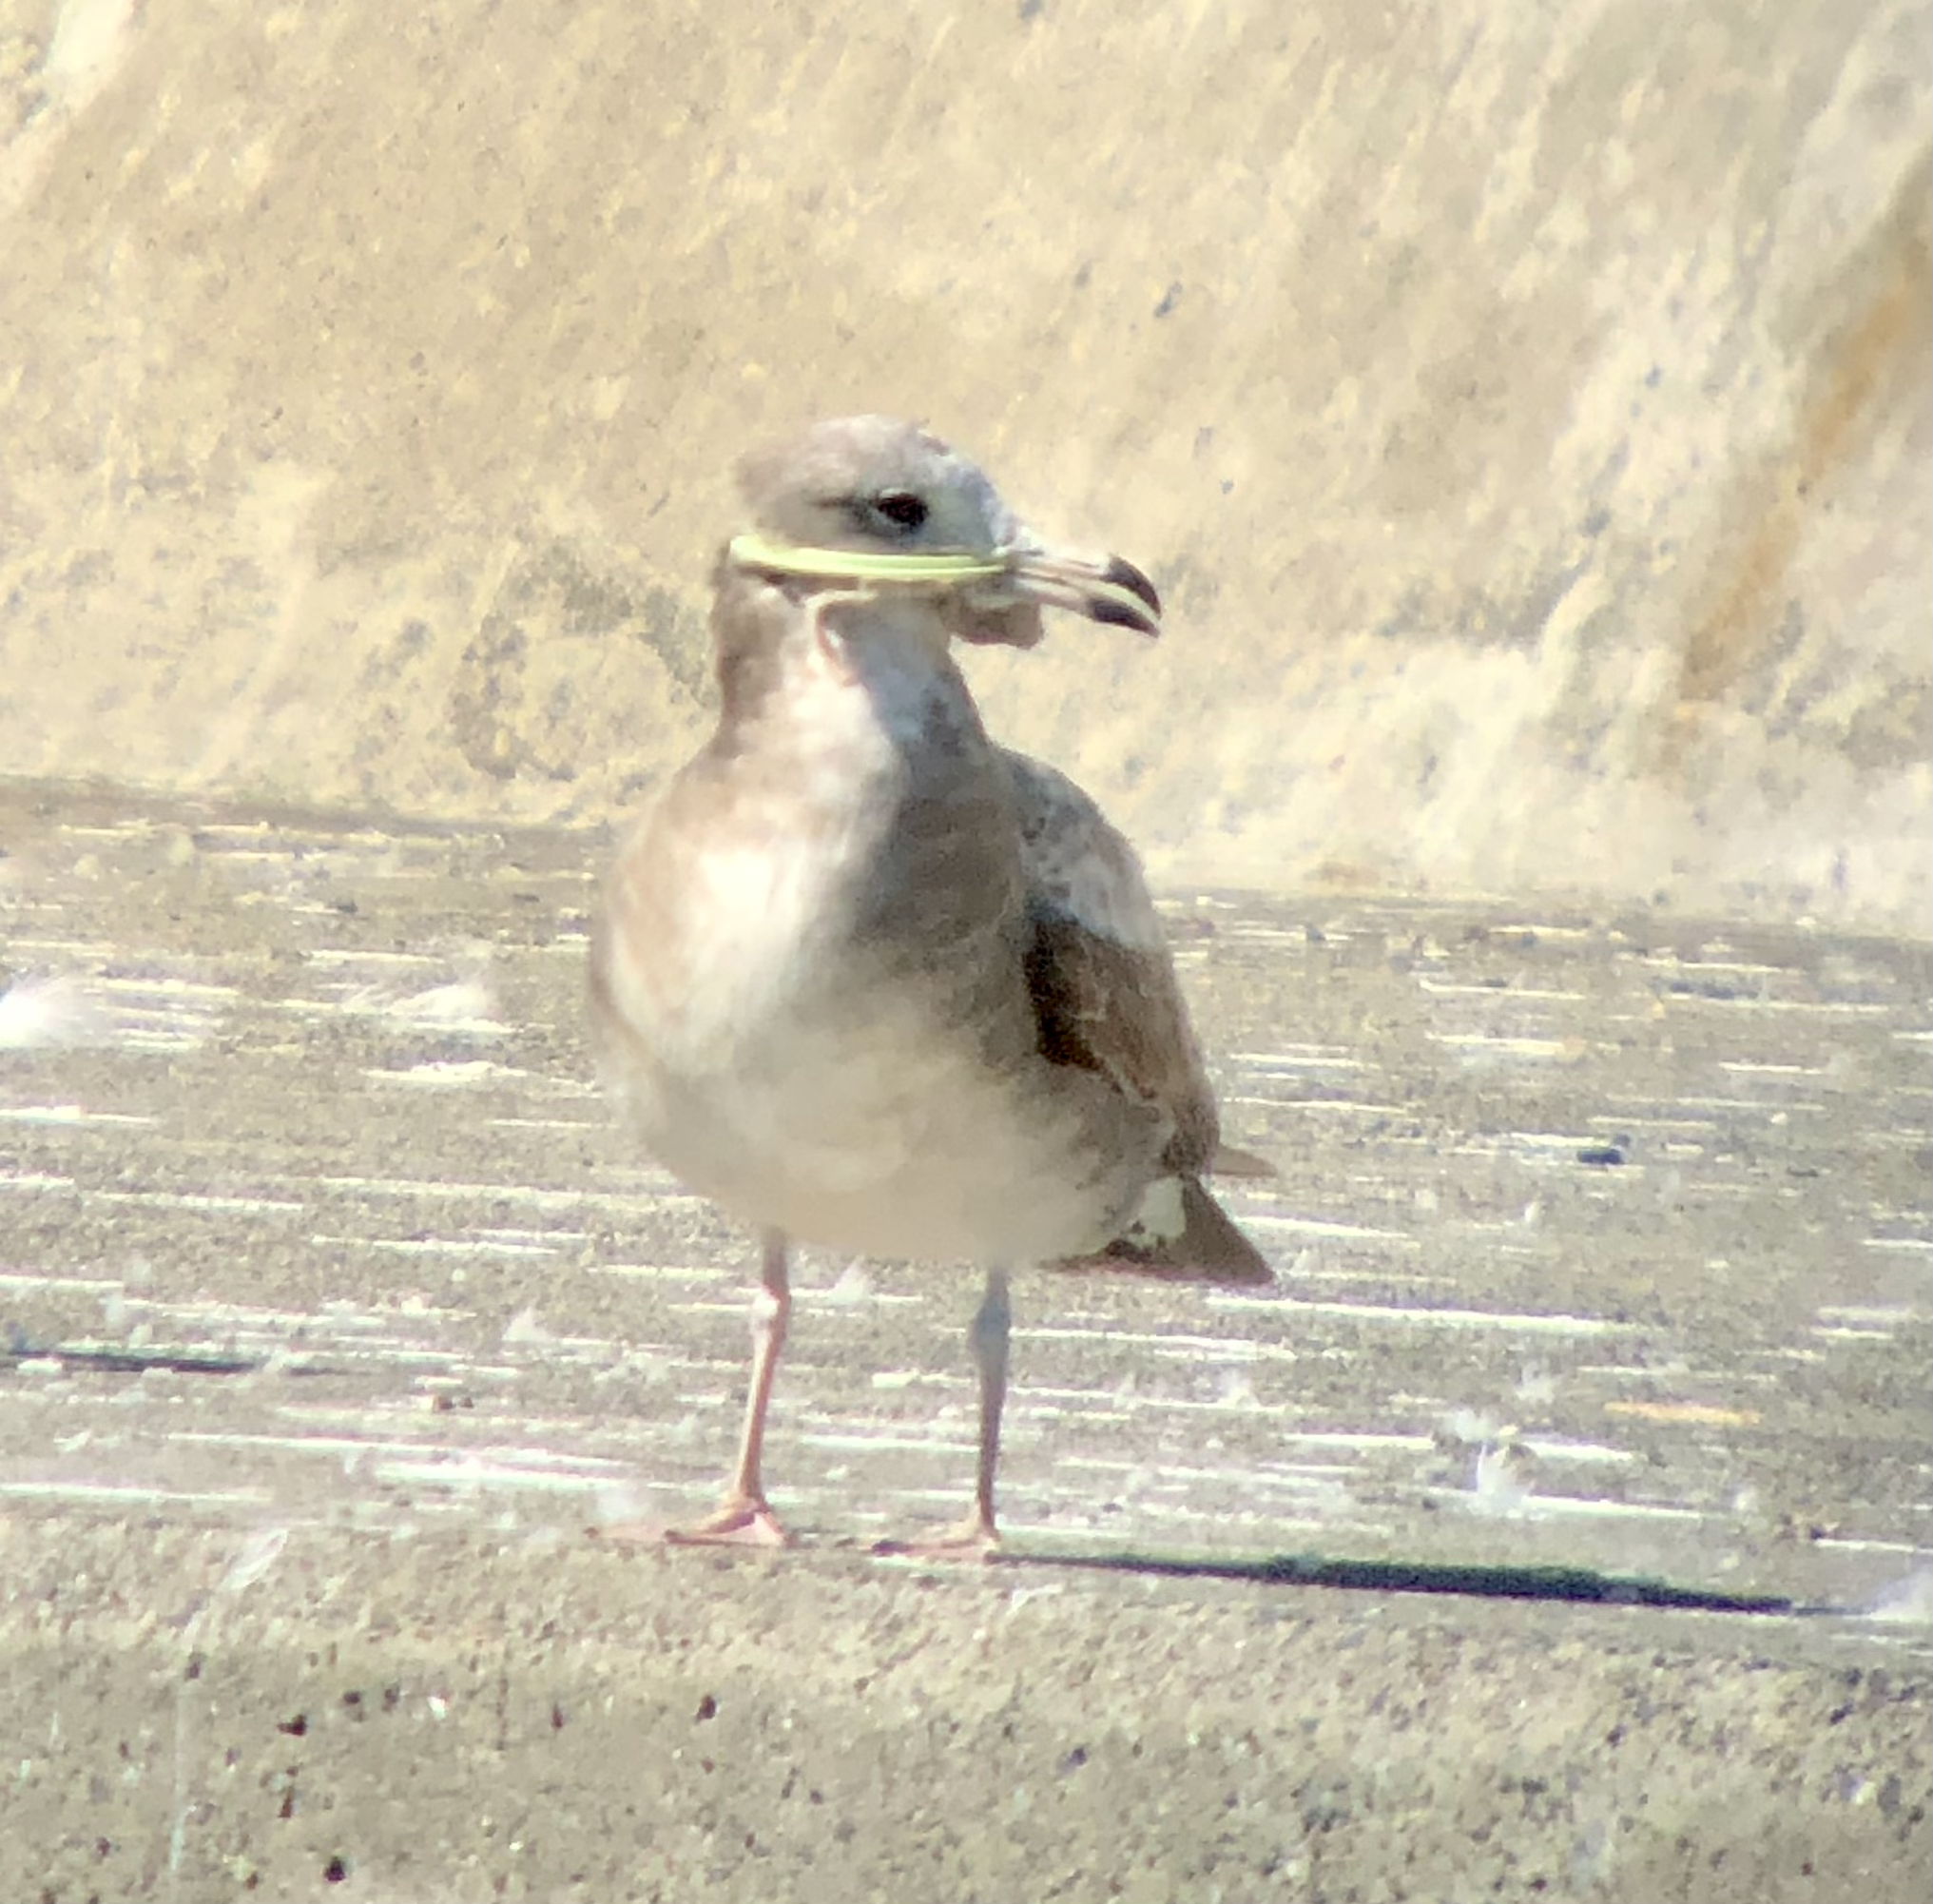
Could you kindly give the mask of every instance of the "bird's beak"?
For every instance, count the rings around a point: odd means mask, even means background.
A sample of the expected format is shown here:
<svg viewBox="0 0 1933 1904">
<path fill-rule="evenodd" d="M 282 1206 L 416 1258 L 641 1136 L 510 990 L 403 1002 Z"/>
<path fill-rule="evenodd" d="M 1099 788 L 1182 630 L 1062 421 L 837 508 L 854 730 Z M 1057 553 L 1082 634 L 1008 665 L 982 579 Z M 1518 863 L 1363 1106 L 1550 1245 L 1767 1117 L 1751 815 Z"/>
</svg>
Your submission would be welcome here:
<svg viewBox="0 0 1933 1904">
<path fill-rule="evenodd" d="M 1041 607 L 1067 609 L 1097 623 L 1129 628 L 1151 637 L 1159 634 L 1161 604 L 1154 587 L 1140 570 L 1118 556 L 1097 556 L 1046 547 L 1024 531 L 1003 546 L 985 554 L 960 549 L 903 553 L 807 547 L 752 533 L 735 537 L 727 547 L 725 561 L 776 574 L 852 582 L 863 588 L 905 587 L 956 593 L 967 612 L 956 620 L 949 632 L 970 643 L 1031 648 L 1042 638 Z"/>
<path fill-rule="evenodd" d="M 1119 556 L 1094 556 L 1046 548 L 1026 540 L 1008 549 L 1003 574 L 985 586 L 989 596 L 1069 610 L 1100 624 L 1129 628 L 1152 638 L 1160 632 L 1161 602 L 1153 586 L 1140 570 Z"/>
</svg>

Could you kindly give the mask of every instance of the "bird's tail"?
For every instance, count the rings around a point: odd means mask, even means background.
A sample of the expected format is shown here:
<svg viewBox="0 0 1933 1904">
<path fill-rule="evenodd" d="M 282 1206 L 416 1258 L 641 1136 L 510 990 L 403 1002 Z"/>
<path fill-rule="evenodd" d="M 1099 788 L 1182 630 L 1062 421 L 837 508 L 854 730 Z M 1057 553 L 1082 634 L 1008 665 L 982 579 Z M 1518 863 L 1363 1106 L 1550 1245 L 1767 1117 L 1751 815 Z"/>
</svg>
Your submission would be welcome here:
<svg viewBox="0 0 1933 1904">
<path fill-rule="evenodd" d="M 1155 1179 L 1144 1195 L 1139 1213 L 1122 1234 L 1094 1254 L 1063 1260 L 1061 1267 L 1073 1269 L 1119 1270 L 1169 1278 L 1231 1285 L 1254 1285 L 1274 1282 L 1274 1271 L 1195 1175 L 1179 1174 Z"/>
</svg>

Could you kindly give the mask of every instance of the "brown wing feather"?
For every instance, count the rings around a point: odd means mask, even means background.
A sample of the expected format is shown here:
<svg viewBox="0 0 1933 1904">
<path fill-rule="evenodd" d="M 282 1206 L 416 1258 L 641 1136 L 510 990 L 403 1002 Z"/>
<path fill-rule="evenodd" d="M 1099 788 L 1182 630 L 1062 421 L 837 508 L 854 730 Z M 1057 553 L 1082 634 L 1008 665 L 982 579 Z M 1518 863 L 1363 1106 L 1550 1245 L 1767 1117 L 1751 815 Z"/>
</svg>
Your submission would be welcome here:
<svg viewBox="0 0 1933 1904">
<path fill-rule="evenodd" d="M 1164 933 L 1132 848 L 1080 788 L 1050 767 L 1010 751 L 1021 835 L 1030 930 L 1027 968 L 1042 1054 L 1053 1062 L 1079 1066 L 1106 1076 L 1123 1094 L 1158 1107 L 1173 1125 L 1163 1159 L 1179 1172 L 1210 1169 L 1218 1147 L 1218 1118 L 1213 1095 L 1179 987 Z"/>
</svg>

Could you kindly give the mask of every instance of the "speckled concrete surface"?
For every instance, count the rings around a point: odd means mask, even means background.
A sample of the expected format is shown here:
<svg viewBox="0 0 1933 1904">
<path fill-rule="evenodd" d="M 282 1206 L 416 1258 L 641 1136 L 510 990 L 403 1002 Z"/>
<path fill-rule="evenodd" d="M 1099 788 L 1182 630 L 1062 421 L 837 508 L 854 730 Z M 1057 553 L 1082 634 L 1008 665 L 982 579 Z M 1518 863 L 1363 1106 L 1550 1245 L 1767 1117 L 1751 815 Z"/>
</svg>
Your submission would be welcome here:
<svg viewBox="0 0 1933 1904">
<path fill-rule="evenodd" d="M 809 1261 L 770 1449 L 775 1496 L 808 1545 L 773 1563 L 614 1550 L 589 1527 L 702 1504 L 723 1469 L 744 1371 L 744 1242 L 630 1153 L 589 1083 L 580 1022 L 584 915 L 606 844 L 586 834 L 453 832 L 12 787 L 0 799 L 0 1709 L 18 1717 L 1 1752 L 0 1895 L 121 1896 L 622 1897 L 1892 1898 L 1923 1891 L 1927 1840 L 1928 949 L 1825 932 L 1314 896 L 1282 906 L 1185 893 L 1168 910 L 1236 1136 L 1282 1172 L 1231 1192 L 1282 1277 L 1263 1300 L 1095 1277 L 1022 1279 L 1005 1493 L 1017 1557 L 1010 1566 L 928 1575 L 867 1558 L 872 1539 L 932 1521 L 961 1498 L 970 1467 L 969 1281 L 947 1268 Z M 1483 1598 L 1666 1592 L 1777 1616 Z"/>
<path fill-rule="evenodd" d="M 1051 1273 L 1022 1279 L 1005 1496 L 1014 1532 L 1062 1545 L 1620 1568 L 1708 1589 L 1852 1603 L 1927 1558 L 1923 1388 L 1928 1343 L 1928 950 L 1923 946 L 1630 917 L 1544 916 L 1323 897 L 1293 909 L 1189 898 L 1169 912 L 1235 1139 L 1272 1157 L 1280 1176 L 1227 1188 L 1282 1277 L 1259 1297 Z M 592 1085 L 581 1021 L 585 922 L 606 846 L 588 835 L 454 833 L 14 792 L 7 805 L 5 924 L 16 1015 L 51 1000 L 40 1044 L 0 1057 L 0 1263 L 12 1371 L 0 1410 L 0 1489 L 12 1498 L 77 1501 L 108 1485 L 244 1519 L 331 1503 L 358 1525 L 496 1511 L 563 1525 L 590 1511 L 689 1512 L 723 1471 L 744 1358 L 746 1241 L 632 1151 Z M 975 1281 L 949 1267 L 859 1265 L 808 1257 L 769 1478 L 789 1516 L 832 1537 L 904 1532 L 958 1497 L 972 1443 L 972 1386 L 960 1337 Z"/>
<path fill-rule="evenodd" d="M 0 1795 L 0 1892 L 24 1899 L 371 1897 L 417 1904 L 490 1898 L 906 1900 L 1354 1900 L 1622 1897 L 1655 1904 L 1921 1899 L 1932 1849 L 1927 1677 L 1842 1635 L 1690 1616 L 1407 1601 L 1186 1583 L 1070 1581 L 1046 1568 L 910 1571 L 818 1552 L 766 1559 L 605 1550 L 555 1539 L 346 1534 L 316 1528 L 242 1538 L 161 1524 L 13 1519 L 0 1535 L 0 1691 L 14 1732 Z"/>
<path fill-rule="evenodd" d="M 1929 813 L 1926 9 L 1916 0 L 1712 0 L 1687 22 L 1637 6 L 1126 10 L 1096 0 L 852 17 L 818 5 L 171 7 L 65 0 L 0 14 L 0 769 L 250 801 L 227 807 L 0 782 L 0 1898 L 778 1898 L 1819 1901 L 1923 1898 L 1928 1871 Z M 744 1359 L 744 1243 L 628 1150 L 588 1084 L 577 997 L 596 836 L 481 827 L 607 821 L 689 747 L 708 717 L 702 598 L 735 452 L 806 413 L 914 413 L 959 438 L 1047 528 L 1116 545 L 1158 578 L 1170 637 L 1152 651 L 1076 638 L 976 670 L 994 726 L 1090 783 L 1151 856 L 1237 1137 L 1282 1170 L 1230 1195 L 1282 1273 L 1266 1300 L 1099 1280 L 1023 1279 L 1004 1477 L 1013 1564 L 927 1577 L 865 1554 L 960 1500 L 972 1432 L 959 1275 L 809 1259 L 771 1447 L 775 1497 L 808 1545 L 765 1564 L 618 1550 L 585 1529 L 703 1503 L 725 1459 Z M 425 833 L 343 807 L 470 822 Z M 1427 905 L 1389 887 L 1517 897 Z"/>
</svg>

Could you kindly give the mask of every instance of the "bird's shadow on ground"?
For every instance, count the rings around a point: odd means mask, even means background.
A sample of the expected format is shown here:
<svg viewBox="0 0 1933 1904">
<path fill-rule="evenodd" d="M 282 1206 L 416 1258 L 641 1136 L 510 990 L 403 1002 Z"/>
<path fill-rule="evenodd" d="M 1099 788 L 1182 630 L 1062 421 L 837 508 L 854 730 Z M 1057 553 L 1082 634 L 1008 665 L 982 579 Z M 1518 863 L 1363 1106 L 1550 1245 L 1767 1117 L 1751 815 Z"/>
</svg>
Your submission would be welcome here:
<svg viewBox="0 0 1933 1904">
<path fill-rule="evenodd" d="M 1657 1580 L 1606 1574 L 1583 1568 L 1459 1564 L 1335 1559 L 1310 1554 L 1280 1554 L 1250 1559 L 1171 1556 L 1129 1551 L 1104 1555 L 1031 1546 L 1024 1550 L 1005 1550 L 994 1558 L 996 1565 L 1022 1568 L 1063 1568 L 1162 1578 L 1215 1580 L 1270 1585 L 1629 1606 L 1760 1616 L 1788 1616 L 1832 1611 L 1769 1596 L 1742 1596 L 1677 1586 Z"/>
</svg>

